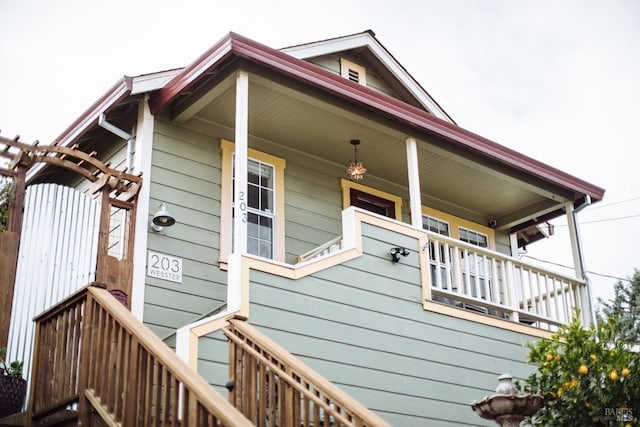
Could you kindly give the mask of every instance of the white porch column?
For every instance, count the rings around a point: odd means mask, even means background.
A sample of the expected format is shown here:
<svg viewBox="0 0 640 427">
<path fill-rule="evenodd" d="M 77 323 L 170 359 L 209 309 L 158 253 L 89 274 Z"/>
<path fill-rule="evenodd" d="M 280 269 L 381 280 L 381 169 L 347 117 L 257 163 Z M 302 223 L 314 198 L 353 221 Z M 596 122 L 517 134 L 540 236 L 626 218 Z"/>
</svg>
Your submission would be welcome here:
<svg viewBox="0 0 640 427">
<path fill-rule="evenodd" d="M 248 73 L 244 71 L 238 71 L 236 78 L 236 103 L 235 126 L 235 141 L 234 178 L 235 182 L 234 197 L 233 240 L 233 248 L 232 253 L 245 254 L 247 251 L 247 204 L 248 200 L 247 189 L 248 136 Z"/>
<path fill-rule="evenodd" d="M 410 137 L 406 139 L 407 166 L 409 187 L 411 218 L 411 224 L 415 227 L 422 228 L 422 210 L 421 195 L 418 164 L 417 145 L 416 140 Z"/>
<path fill-rule="evenodd" d="M 581 279 L 585 278 L 581 247 L 574 209 L 573 202 L 565 202 L 565 211 L 567 216 L 567 220 L 570 238 L 574 266 L 576 277 Z"/>
<path fill-rule="evenodd" d="M 565 203 L 565 211 L 566 213 L 575 271 L 576 277 L 583 279 L 586 283 L 586 294 L 581 307 L 583 323 L 587 325 L 591 322 L 595 323 L 596 319 L 592 297 L 591 285 L 586 274 L 584 259 L 578 224 L 576 216 L 577 212 L 574 208 L 573 202 L 570 201 Z"/>
<path fill-rule="evenodd" d="M 153 146 L 154 124 L 154 117 L 150 111 L 148 100 L 150 96 L 146 95 L 139 103 L 135 138 L 134 171 L 142 173 L 144 181 L 137 198 L 134 239 L 132 294 L 130 297 L 131 309 L 132 314 L 141 321 L 143 320 L 146 276 L 147 248 L 148 244 L 150 200 L 150 188 L 151 184 L 148 180 L 151 175 L 151 163 Z"/>
<path fill-rule="evenodd" d="M 517 233 L 510 233 L 509 236 L 510 242 L 511 256 L 515 258 L 517 258 L 519 254 L 518 242 L 517 237 Z"/>
</svg>

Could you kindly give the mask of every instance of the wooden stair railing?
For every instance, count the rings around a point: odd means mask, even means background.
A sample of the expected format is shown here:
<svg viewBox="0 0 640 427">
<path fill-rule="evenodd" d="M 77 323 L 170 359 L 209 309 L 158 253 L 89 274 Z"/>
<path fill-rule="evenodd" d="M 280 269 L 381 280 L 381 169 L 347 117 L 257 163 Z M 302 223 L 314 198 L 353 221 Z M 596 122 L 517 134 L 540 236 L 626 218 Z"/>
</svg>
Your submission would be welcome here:
<svg viewBox="0 0 640 427">
<path fill-rule="evenodd" d="M 70 408 L 78 410 L 78 425 L 90 426 L 97 416 L 100 420 L 93 425 L 126 426 L 170 425 L 175 426 L 252 426 L 249 421 L 200 376 L 191 371 L 187 365 L 149 329 L 135 318 L 124 306 L 104 289 L 94 284 L 86 287 L 37 317 L 32 379 L 28 413 L 29 422 L 36 426 L 43 419 Z"/>
<path fill-rule="evenodd" d="M 234 383 L 228 399 L 255 425 L 261 427 L 289 426 L 316 427 L 336 427 L 340 426 L 375 427 L 389 426 L 389 424 L 289 353 L 248 323 L 233 318 L 221 331 L 230 339 L 229 370 Z"/>
</svg>

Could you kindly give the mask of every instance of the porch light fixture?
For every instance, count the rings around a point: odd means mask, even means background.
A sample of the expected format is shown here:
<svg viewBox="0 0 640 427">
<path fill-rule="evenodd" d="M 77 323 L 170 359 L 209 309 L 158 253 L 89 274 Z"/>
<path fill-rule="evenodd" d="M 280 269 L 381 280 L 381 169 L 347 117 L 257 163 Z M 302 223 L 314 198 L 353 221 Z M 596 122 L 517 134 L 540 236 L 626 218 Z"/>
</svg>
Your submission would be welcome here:
<svg viewBox="0 0 640 427">
<path fill-rule="evenodd" d="M 354 139 L 349 142 L 354 146 L 354 160 L 350 161 L 349 165 L 346 170 L 346 172 L 350 177 L 350 179 L 355 180 L 362 180 L 364 175 L 368 171 L 363 165 L 362 161 L 357 161 L 357 147 L 360 143 L 360 140 Z"/>
<path fill-rule="evenodd" d="M 166 207 L 164 203 L 161 203 L 158 209 L 153 216 L 152 222 L 151 226 L 153 230 L 157 232 L 161 231 L 164 227 L 168 227 L 174 225 L 176 221 L 173 215 Z"/>
<path fill-rule="evenodd" d="M 390 249 L 391 260 L 394 264 L 395 263 L 399 262 L 401 256 L 405 257 L 409 255 L 409 250 L 403 247 L 394 247 Z"/>
</svg>

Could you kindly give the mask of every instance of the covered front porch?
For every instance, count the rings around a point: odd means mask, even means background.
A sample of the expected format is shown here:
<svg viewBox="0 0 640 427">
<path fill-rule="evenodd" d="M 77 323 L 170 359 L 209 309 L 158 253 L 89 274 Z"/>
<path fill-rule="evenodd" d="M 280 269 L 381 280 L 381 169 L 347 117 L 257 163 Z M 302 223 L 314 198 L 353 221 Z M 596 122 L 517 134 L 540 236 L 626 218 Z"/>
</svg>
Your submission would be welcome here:
<svg viewBox="0 0 640 427">
<path fill-rule="evenodd" d="M 561 325 L 569 322 L 576 315 L 585 326 L 593 321 L 588 285 L 586 281 L 534 265 L 519 258 L 483 248 L 426 230 L 421 230 L 420 264 L 428 273 L 422 274 L 423 284 L 423 306 L 427 310 L 504 326 L 503 321 L 530 326 L 545 331 L 554 331 Z M 312 260 L 317 260 L 344 249 L 342 235 L 299 257 L 300 265 Z M 388 257 L 391 262 L 401 262 L 413 251 L 403 247 L 390 247 Z M 497 324 L 489 318 L 500 320 Z"/>
<path fill-rule="evenodd" d="M 152 112 L 172 126 L 230 141 L 222 143 L 220 262 L 224 267 L 228 255 L 256 255 L 293 266 L 324 252 L 344 248 L 344 235 L 340 239 L 340 211 L 353 206 L 368 209 L 365 205 L 382 207 L 382 215 L 423 235 L 420 251 L 425 257 L 423 302 L 439 307 L 462 307 L 464 312 L 550 329 L 569 320 L 577 306 L 586 323 L 592 319 L 591 297 L 585 277 L 576 213 L 583 207 L 602 198 L 604 190 L 469 131 L 417 102 L 349 80 L 327 67 L 291 57 L 232 33 L 150 97 Z M 531 265 L 518 258 L 519 250 L 545 236 L 543 229 L 549 219 L 564 215 L 568 218 L 575 277 L 568 277 Z M 249 180 L 258 178 L 257 165 L 268 165 L 268 202 L 246 200 L 257 187 Z M 346 179 L 345 167 L 353 161 L 361 161 L 367 169 L 364 179 Z M 248 248 L 247 240 L 266 245 L 266 250 Z M 242 215 L 233 215 L 229 200 L 234 200 Z M 357 53 L 346 50 L 338 55 L 348 57 Z M 355 152 L 352 140 L 360 141 Z"/>
</svg>

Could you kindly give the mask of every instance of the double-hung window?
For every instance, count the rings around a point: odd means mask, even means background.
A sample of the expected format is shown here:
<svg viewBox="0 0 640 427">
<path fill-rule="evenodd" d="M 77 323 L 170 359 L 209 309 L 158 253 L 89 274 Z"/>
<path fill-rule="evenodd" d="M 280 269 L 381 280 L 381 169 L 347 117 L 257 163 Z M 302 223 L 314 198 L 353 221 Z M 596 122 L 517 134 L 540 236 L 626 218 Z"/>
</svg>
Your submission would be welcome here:
<svg viewBox="0 0 640 427">
<path fill-rule="evenodd" d="M 261 152 L 253 149 L 249 149 L 247 167 L 247 200 L 246 207 L 247 241 L 247 253 L 261 257 L 280 261 L 284 261 L 285 256 L 284 247 L 284 171 L 286 164 L 284 159 Z M 234 197 L 235 174 L 234 161 L 234 153 L 235 145 L 231 142 L 222 139 L 221 144 L 222 153 L 221 180 L 220 260 L 224 265 L 233 248 L 233 218 L 235 214 Z"/>
<path fill-rule="evenodd" d="M 429 253 L 428 251 L 430 265 L 432 286 L 450 290 L 455 286 L 451 272 L 451 249 L 447 250 L 445 245 L 437 241 L 430 240 L 428 245 Z M 423 228 L 435 233 L 446 236 L 450 236 L 450 226 L 448 222 L 423 214 L 422 216 Z M 439 270 L 440 274 L 436 274 Z"/>
<path fill-rule="evenodd" d="M 469 251 L 463 261 L 465 274 L 469 274 L 470 292 L 473 297 L 478 297 L 478 295 L 483 299 L 487 299 L 487 292 L 491 292 L 490 284 L 491 284 L 491 267 L 489 261 L 484 257 L 477 253 Z M 471 230 L 464 227 L 459 227 L 459 239 L 472 245 L 484 248 L 489 248 L 489 239 L 488 235 Z"/>
<path fill-rule="evenodd" d="M 261 162 L 257 160 L 249 159 L 247 167 L 248 171 L 247 188 L 248 195 L 247 200 L 247 252 L 251 254 L 267 258 L 273 258 L 274 248 L 274 234 L 275 212 L 274 204 L 275 194 L 274 166 Z"/>
<path fill-rule="evenodd" d="M 456 293 L 469 297 L 492 300 L 492 274 L 490 262 L 482 249 L 475 250 L 467 245 L 458 245 L 453 242 L 431 237 L 428 241 L 428 254 L 430 266 L 431 285 L 435 289 Z M 480 248 L 494 248 L 495 230 L 447 213 L 423 206 L 422 211 L 423 228 L 432 232 L 455 239 Z M 478 310 L 476 306 L 471 305 L 439 296 L 434 296 L 434 300 L 447 303 L 466 308 Z"/>
</svg>

